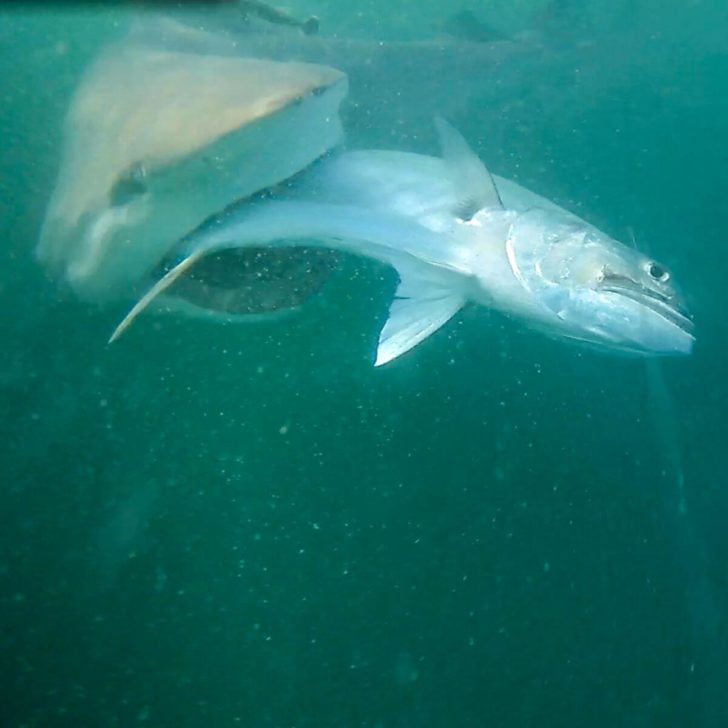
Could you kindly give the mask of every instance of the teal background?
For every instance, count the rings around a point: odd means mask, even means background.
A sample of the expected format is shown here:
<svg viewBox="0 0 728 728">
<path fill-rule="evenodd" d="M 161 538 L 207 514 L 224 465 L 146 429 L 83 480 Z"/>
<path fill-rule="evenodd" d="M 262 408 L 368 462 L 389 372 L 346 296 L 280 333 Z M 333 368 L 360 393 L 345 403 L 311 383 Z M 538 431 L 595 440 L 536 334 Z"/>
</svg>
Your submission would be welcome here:
<svg viewBox="0 0 728 728">
<path fill-rule="evenodd" d="M 3 351 L 0 373 L 0 657 L 2 726 L 452 726 L 627 727 L 728 725 L 726 425 L 726 302 L 728 15 L 723 2 L 589 2 L 578 8 L 562 2 L 555 21 L 544 17 L 548 2 L 471 2 L 475 14 L 508 35 L 539 33 L 547 50 L 507 66 L 449 116 L 492 169 L 578 211 L 607 232 L 637 244 L 669 265 L 690 299 L 699 334 L 693 357 L 651 363 L 599 354 L 547 339 L 486 309 L 467 308 L 443 330 L 388 368 L 372 369 L 372 353 L 395 281 L 391 272 L 364 261 L 349 261 L 323 295 L 293 317 L 249 326 L 224 326 L 184 319 L 146 317 L 115 347 L 104 344 L 124 308 L 85 305 L 45 277 L 32 254 L 56 172 L 63 112 L 83 66 L 125 18 L 93 6 L 74 13 L 17 6 L 0 14 L 0 155 L 0 291 Z M 298 0 L 289 9 L 321 17 L 322 33 L 368 40 L 411 41 L 438 37 L 437 26 L 454 8 L 443 0 L 345 3 Z M 350 143 L 392 146 L 395 132 L 374 122 L 356 127 Z M 418 119 L 399 148 L 435 153 L 435 133 Z M 473 85 L 453 69 L 450 96 Z M 394 67 L 388 83 L 407 83 Z"/>
</svg>

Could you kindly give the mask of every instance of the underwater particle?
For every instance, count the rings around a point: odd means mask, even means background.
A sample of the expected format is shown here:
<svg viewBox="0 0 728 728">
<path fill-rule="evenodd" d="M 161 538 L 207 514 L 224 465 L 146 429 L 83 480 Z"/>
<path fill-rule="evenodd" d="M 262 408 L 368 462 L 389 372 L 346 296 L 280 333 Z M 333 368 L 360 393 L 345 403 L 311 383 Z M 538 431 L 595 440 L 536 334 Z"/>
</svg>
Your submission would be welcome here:
<svg viewBox="0 0 728 728">
<path fill-rule="evenodd" d="M 419 673 L 414 663 L 411 655 L 407 652 L 400 652 L 397 658 L 395 668 L 395 681 L 398 686 L 405 686 L 413 683 L 419 678 Z"/>
</svg>

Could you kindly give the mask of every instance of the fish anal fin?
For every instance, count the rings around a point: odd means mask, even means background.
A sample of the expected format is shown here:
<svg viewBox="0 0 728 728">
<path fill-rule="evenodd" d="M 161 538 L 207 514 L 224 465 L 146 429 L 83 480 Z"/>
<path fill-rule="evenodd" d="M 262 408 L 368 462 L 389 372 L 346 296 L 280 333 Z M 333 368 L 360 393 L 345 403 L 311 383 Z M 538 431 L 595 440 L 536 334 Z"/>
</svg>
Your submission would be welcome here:
<svg viewBox="0 0 728 728">
<path fill-rule="evenodd" d="M 380 366 L 393 360 L 413 348 L 437 330 L 456 314 L 465 302 L 462 296 L 440 289 L 425 289 L 422 295 L 411 297 L 396 296 L 390 307 L 388 319 L 380 334 L 375 366 Z M 401 283 L 397 293 L 400 294 L 404 289 Z"/>
</svg>

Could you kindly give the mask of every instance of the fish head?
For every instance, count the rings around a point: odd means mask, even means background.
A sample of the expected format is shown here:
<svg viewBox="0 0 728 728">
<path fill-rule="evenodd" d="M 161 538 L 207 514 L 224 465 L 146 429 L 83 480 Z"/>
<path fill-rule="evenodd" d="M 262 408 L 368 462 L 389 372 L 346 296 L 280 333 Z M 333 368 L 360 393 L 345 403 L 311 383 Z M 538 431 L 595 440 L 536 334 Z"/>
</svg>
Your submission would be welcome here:
<svg viewBox="0 0 728 728">
<path fill-rule="evenodd" d="M 571 214 L 548 210 L 533 209 L 519 216 L 510 231 L 506 245 L 509 263 L 515 276 L 542 312 L 541 320 L 557 334 L 621 351 L 647 355 L 689 354 L 694 343 L 693 326 L 683 297 L 667 267 L 653 259 L 617 241 Z"/>
</svg>

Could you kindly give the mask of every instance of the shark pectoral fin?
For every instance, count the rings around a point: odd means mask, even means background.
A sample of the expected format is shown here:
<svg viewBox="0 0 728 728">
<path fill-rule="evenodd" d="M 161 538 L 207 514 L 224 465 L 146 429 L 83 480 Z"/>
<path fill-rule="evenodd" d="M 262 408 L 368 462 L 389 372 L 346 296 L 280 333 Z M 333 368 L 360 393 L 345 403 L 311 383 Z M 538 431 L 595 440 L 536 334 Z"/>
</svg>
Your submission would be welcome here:
<svg viewBox="0 0 728 728">
<path fill-rule="evenodd" d="M 464 220 L 468 220 L 480 210 L 484 208 L 503 208 L 502 202 L 494 181 L 490 173 L 478 156 L 474 153 L 464 138 L 455 128 L 442 118 L 436 116 L 435 123 L 443 158 L 447 167 L 457 200 L 457 204 L 453 214 Z"/>
<path fill-rule="evenodd" d="M 458 312 L 465 302 L 462 296 L 438 290 L 431 292 L 431 296 L 419 297 L 395 298 L 390 307 L 389 317 L 380 334 L 375 366 L 380 366 L 393 360 L 414 347 L 441 327 Z"/>
</svg>

